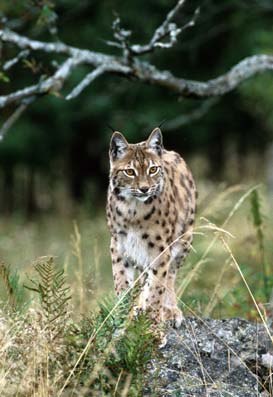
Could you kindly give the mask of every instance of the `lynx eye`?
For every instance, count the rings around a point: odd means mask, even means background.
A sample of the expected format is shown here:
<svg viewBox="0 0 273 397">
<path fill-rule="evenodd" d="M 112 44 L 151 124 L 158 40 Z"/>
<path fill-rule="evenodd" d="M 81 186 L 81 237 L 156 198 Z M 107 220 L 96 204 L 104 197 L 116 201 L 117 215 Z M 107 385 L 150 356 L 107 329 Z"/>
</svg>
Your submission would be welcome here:
<svg viewBox="0 0 273 397">
<path fill-rule="evenodd" d="M 149 174 L 152 175 L 156 174 L 159 169 L 159 167 L 155 166 L 151 166 L 149 170 Z"/>
<path fill-rule="evenodd" d="M 134 169 L 130 168 L 129 168 L 125 170 L 124 171 L 125 175 L 129 176 L 130 177 L 134 177 L 135 175 L 135 173 Z"/>
</svg>

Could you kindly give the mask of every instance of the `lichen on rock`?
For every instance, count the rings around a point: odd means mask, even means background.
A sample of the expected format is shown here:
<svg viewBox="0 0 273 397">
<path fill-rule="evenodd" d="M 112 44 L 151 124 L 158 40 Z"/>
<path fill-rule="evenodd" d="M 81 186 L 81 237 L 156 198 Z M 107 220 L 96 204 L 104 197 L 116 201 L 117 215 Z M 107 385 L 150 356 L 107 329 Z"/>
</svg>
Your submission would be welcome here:
<svg viewBox="0 0 273 397">
<path fill-rule="evenodd" d="M 179 330 L 169 329 L 167 336 L 167 342 L 156 357 L 150 362 L 147 370 L 145 386 L 143 392 L 143 396 L 173 397 L 204 397 L 243 397 L 272 396 L 273 392 L 272 387 L 273 378 L 271 365 L 273 354 L 273 348 L 271 340 L 262 324 L 255 324 L 238 318 L 221 320 L 208 319 L 186 318 Z"/>
</svg>

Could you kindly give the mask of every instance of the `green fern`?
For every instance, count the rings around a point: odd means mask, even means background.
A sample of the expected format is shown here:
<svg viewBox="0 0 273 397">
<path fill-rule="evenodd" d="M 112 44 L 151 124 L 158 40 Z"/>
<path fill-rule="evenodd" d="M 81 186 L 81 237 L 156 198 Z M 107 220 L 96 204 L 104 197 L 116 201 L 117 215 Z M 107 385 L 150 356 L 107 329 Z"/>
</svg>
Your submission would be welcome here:
<svg viewBox="0 0 273 397">
<path fill-rule="evenodd" d="M 111 355 L 106 363 L 108 367 L 116 377 L 122 372 L 123 374 L 120 384 L 122 391 L 123 383 L 129 375 L 130 379 L 131 379 L 129 392 L 128 396 L 138 396 L 142 394 L 143 384 L 146 365 L 152 358 L 156 350 L 156 346 L 158 343 L 158 339 L 154 331 L 153 332 L 151 321 L 146 314 L 140 314 L 136 319 L 127 321 L 123 331 L 116 341 L 115 354 Z"/>
<path fill-rule="evenodd" d="M 53 324 L 58 320 L 62 320 L 66 317 L 68 308 L 67 304 L 71 297 L 70 294 L 70 288 L 66 286 L 65 282 L 64 271 L 62 270 L 59 271 L 55 269 L 54 261 L 52 257 L 42 257 L 37 260 L 34 267 L 39 276 L 39 281 L 30 279 L 32 286 L 25 286 L 26 288 L 39 294 L 43 311 L 48 325 Z"/>
<path fill-rule="evenodd" d="M 87 317 L 84 317 L 77 331 L 76 340 L 87 341 L 91 335 L 96 334 L 89 353 L 85 357 L 77 371 L 76 375 L 82 384 L 88 384 L 89 390 L 94 390 L 111 395 L 115 392 L 115 396 L 120 396 L 124 387 L 126 380 L 130 377 L 130 386 L 128 392 L 128 397 L 140 396 L 142 394 L 143 380 L 146 365 L 153 356 L 158 342 L 158 338 L 152 329 L 151 322 L 147 315 L 142 314 L 133 320 L 127 318 L 134 300 L 126 296 L 116 307 L 116 298 L 109 296 L 99 303 L 99 311 Z M 94 368 L 99 365 L 100 370 L 94 375 Z M 94 377 L 90 384 L 90 373 Z"/>
<path fill-rule="evenodd" d="M 143 372 L 144 367 L 151 358 L 152 353 L 155 346 L 155 336 L 152 330 L 152 325 L 150 320 L 145 314 L 141 314 L 134 321 L 130 321 L 123 336 L 117 346 L 117 351 L 125 369 L 136 376 L 139 372 Z"/>
<path fill-rule="evenodd" d="M 129 396 L 141 395 L 143 384 L 143 375 L 145 370 L 145 366 L 152 357 L 155 350 L 155 347 L 158 342 L 157 337 L 152 329 L 151 321 L 146 314 L 140 314 L 136 319 L 128 319 L 128 315 L 134 300 L 130 297 L 126 297 L 119 306 L 117 312 L 115 312 L 110 320 L 109 324 L 104 327 L 104 331 L 106 331 L 106 335 L 110 336 L 108 343 L 114 342 L 114 352 L 105 358 L 105 366 L 110 369 L 113 376 L 117 379 L 122 372 L 123 375 L 120 381 L 121 390 L 126 377 L 129 375 L 131 380 Z M 100 306 L 100 312 L 103 317 L 107 315 L 111 309 L 111 305 L 104 301 Z M 97 343 L 99 344 L 102 342 L 98 340 Z"/>
</svg>

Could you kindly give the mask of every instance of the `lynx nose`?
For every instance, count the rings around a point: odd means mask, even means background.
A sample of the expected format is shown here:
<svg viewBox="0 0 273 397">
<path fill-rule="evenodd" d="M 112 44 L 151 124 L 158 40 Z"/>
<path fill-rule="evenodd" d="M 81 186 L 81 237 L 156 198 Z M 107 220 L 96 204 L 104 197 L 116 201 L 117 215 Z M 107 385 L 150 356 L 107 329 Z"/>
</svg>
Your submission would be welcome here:
<svg viewBox="0 0 273 397">
<path fill-rule="evenodd" d="M 141 187 L 138 189 L 143 193 L 147 193 L 149 189 L 149 187 L 145 186 Z"/>
</svg>

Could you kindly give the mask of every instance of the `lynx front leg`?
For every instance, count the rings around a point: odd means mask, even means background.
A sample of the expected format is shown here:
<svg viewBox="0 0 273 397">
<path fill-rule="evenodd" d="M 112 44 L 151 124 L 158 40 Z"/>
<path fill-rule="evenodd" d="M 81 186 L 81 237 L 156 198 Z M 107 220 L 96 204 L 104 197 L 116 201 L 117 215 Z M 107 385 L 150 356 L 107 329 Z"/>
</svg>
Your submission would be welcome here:
<svg viewBox="0 0 273 397">
<path fill-rule="evenodd" d="M 118 296 L 125 290 L 133 284 L 134 280 L 134 269 L 132 265 L 128 259 L 127 259 L 122 251 L 116 241 L 112 237 L 111 242 L 111 249 L 112 267 L 114 283 L 115 291 Z"/>
<path fill-rule="evenodd" d="M 141 291 L 139 298 L 139 309 L 143 310 L 148 312 L 152 320 L 157 323 L 164 321 L 164 305 L 166 289 L 167 278 L 170 264 L 170 258 L 169 254 L 165 253 L 159 257 L 157 261 L 147 270 L 147 277 Z"/>
<path fill-rule="evenodd" d="M 179 328 L 183 320 L 183 316 L 182 311 L 178 308 L 176 295 L 175 290 L 176 269 L 175 268 L 172 263 L 170 267 L 167 278 L 165 297 L 164 306 L 164 320 L 166 321 L 170 321 L 172 325 L 176 328 Z"/>
<path fill-rule="evenodd" d="M 182 312 L 178 307 L 177 303 L 177 299 L 175 291 L 175 282 L 177 271 L 183 261 L 189 252 L 190 250 L 192 239 L 193 227 L 189 226 L 187 230 L 184 234 L 182 239 L 180 251 L 177 255 L 174 261 L 171 263 L 167 279 L 165 299 L 164 308 L 164 314 L 165 320 L 171 322 L 175 328 L 179 328 L 183 320 L 183 316 Z"/>
</svg>

